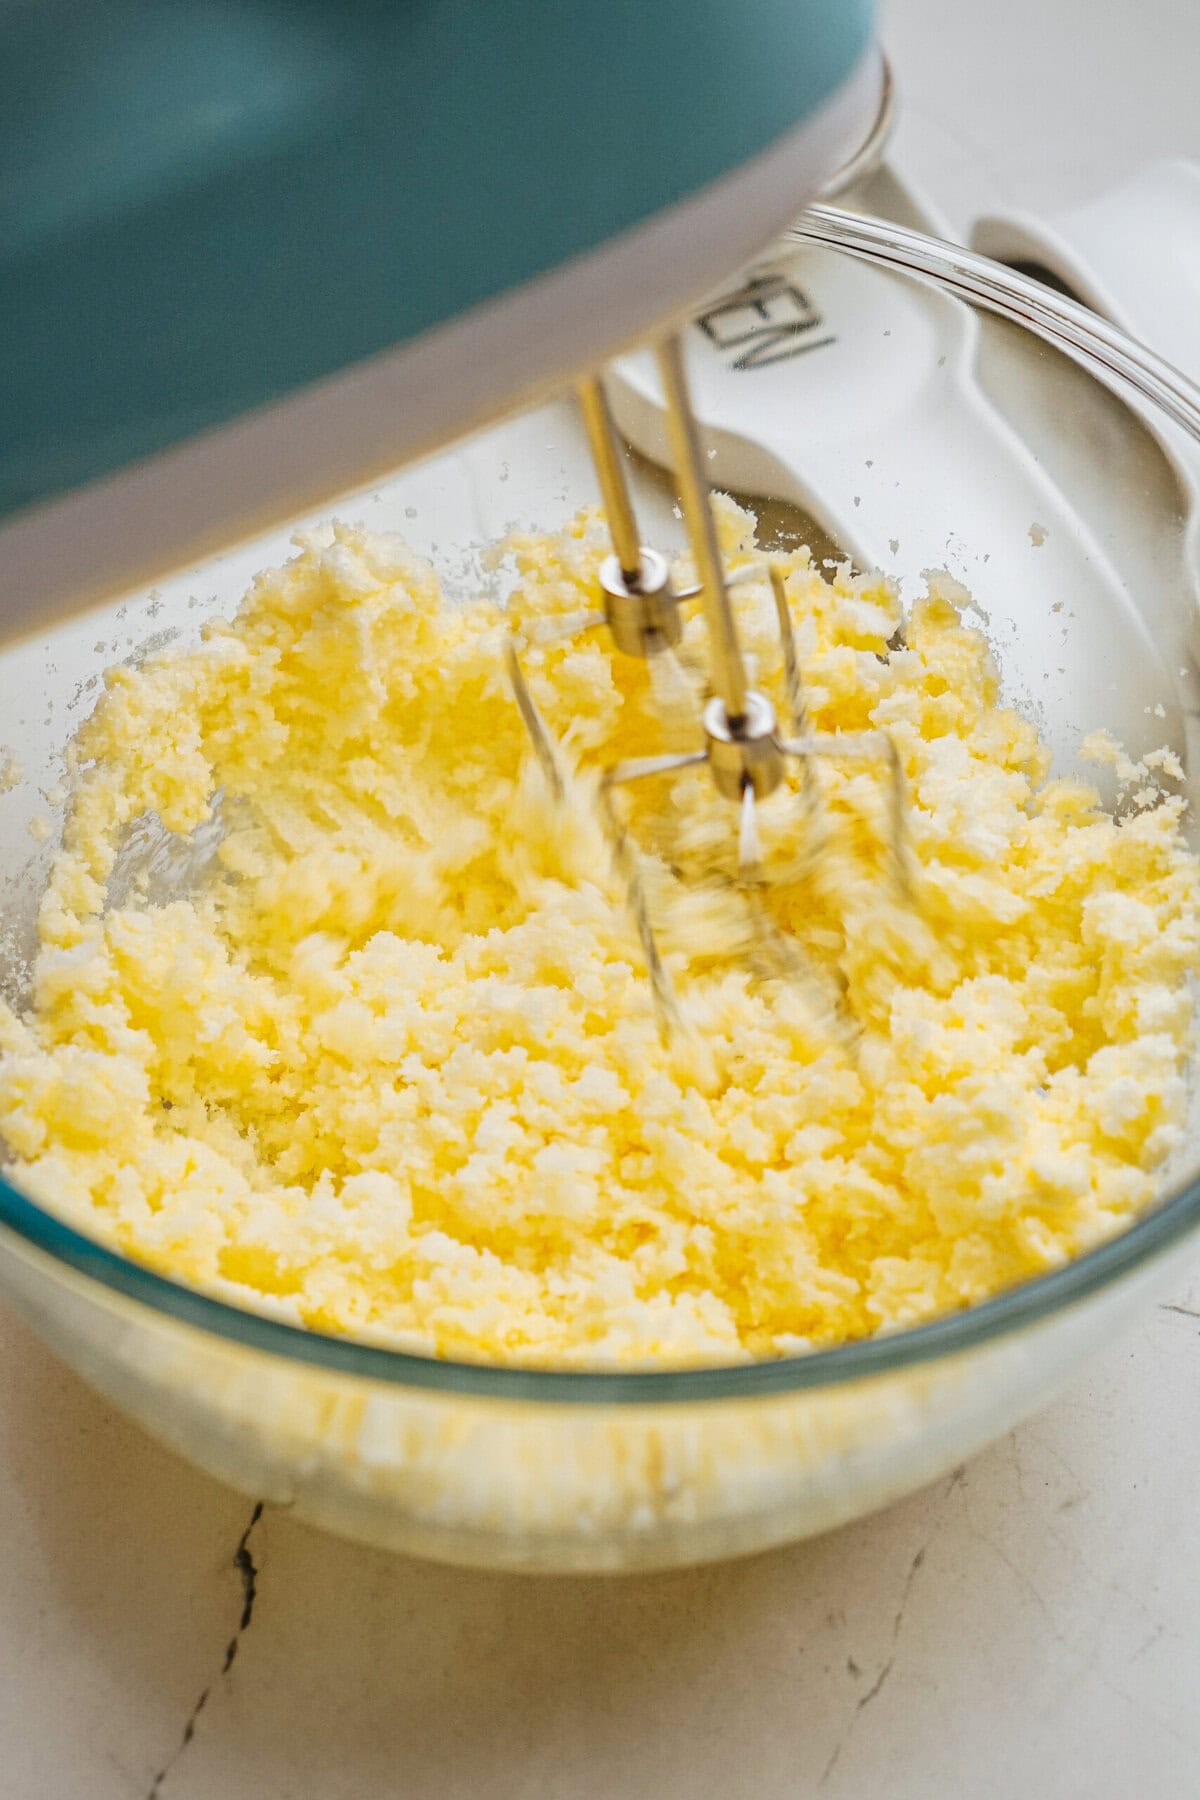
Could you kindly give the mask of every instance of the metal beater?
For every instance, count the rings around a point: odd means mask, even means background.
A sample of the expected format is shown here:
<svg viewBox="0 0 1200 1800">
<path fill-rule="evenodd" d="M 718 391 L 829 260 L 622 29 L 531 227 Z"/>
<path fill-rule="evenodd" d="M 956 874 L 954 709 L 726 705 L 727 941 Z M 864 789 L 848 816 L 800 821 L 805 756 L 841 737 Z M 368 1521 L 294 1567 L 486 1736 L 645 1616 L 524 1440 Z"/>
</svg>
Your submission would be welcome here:
<svg viewBox="0 0 1200 1800">
<path fill-rule="evenodd" d="M 819 756 L 882 761 L 888 782 L 887 844 L 892 877 L 900 897 L 912 896 L 905 777 L 897 746 L 885 730 L 835 735 L 809 730 L 791 615 L 782 570 L 773 560 L 728 573 L 721 555 L 688 385 L 681 339 L 673 334 L 656 351 L 685 526 L 699 579 L 695 586 L 676 591 L 666 557 L 642 543 L 601 376 L 588 377 L 579 384 L 578 395 L 614 548 L 598 572 L 604 609 L 577 621 L 576 630 L 605 623 L 619 652 L 646 658 L 673 651 L 683 635 L 682 604 L 698 597 L 704 614 L 709 650 L 710 693 L 699 719 L 703 742 L 700 748 L 621 762 L 605 771 L 598 790 L 601 811 L 640 937 L 661 1028 L 666 1036 L 680 1025 L 679 1005 L 655 936 L 637 858 L 614 803 L 614 789 L 706 764 L 719 794 L 738 808 L 737 863 L 739 885 L 750 895 L 757 934 L 786 968 L 791 958 L 790 943 L 770 919 L 760 897 L 763 857 L 758 815 L 760 804 L 783 784 L 789 760 L 801 768 L 801 795 L 810 827 L 815 824 L 816 799 L 811 760 Z M 782 732 L 775 707 L 767 694 L 750 686 L 730 594 L 732 585 L 765 574 L 771 583 L 781 651 L 788 729 Z M 536 754 L 555 799 L 565 802 L 567 786 L 560 756 L 523 676 L 516 643 L 510 639 L 506 656 L 513 692 Z"/>
</svg>

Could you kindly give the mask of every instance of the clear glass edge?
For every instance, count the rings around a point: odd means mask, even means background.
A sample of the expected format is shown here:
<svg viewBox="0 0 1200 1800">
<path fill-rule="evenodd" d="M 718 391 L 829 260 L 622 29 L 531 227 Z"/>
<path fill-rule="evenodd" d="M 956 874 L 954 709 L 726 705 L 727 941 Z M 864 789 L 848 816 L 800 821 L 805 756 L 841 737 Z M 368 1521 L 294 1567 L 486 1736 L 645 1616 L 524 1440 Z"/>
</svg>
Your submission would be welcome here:
<svg viewBox="0 0 1200 1800">
<path fill-rule="evenodd" d="M 589 1371 L 502 1366 L 434 1358 L 317 1332 L 238 1307 L 158 1273 L 115 1252 L 36 1205 L 0 1174 L 0 1241 L 9 1234 L 85 1280 L 179 1323 L 251 1349 L 364 1380 L 494 1399 L 558 1404 L 655 1405 L 761 1398 L 840 1385 L 958 1354 L 1037 1324 L 1063 1308 L 1080 1303 L 1167 1252 L 1200 1226 L 1200 1176 L 1192 1179 L 1125 1230 L 1070 1262 L 978 1305 L 916 1327 L 774 1361 L 671 1370 Z M 1164 360 L 1076 303 L 961 246 L 834 207 L 816 204 L 786 234 L 796 241 L 826 245 L 875 264 L 931 279 L 960 298 L 1028 326 L 1080 363 L 1098 366 L 1148 399 L 1200 444 L 1200 389 Z"/>
</svg>

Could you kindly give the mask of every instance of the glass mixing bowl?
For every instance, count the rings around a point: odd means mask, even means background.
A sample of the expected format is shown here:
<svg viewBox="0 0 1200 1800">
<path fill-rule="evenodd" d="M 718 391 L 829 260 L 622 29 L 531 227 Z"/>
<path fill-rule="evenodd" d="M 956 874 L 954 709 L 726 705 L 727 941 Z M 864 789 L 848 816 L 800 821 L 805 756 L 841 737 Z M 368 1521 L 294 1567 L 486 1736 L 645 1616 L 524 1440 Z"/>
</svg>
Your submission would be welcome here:
<svg viewBox="0 0 1200 1800">
<path fill-rule="evenodd" d="M 1170 1284 L 1200 1222 L 1195 1131 L 1163 1179 L 1160 1202 L 1119 1238 L 976 1309 L 887 1336 L 761 1365 L 614 1374 L 518 1370 L 441 1361 L 312 1333 L 235 1308 L 133 1264 L 0 1181 L 0 1290 L 73 1368 L 158 1437 L 221 1479 L 330 1529 L 383 1546 L 465 1563 L 529 1570 L 630 1570 L 746 1553 L 832 1527 L 934 1479 L 1042 1404 L 1152 1295 Z M 1184 380 L 1068 301 L 965 252 L 893 227 L 818 208 L 804 220 L 788 280 L 821 326 L 797 354 L 744 369 L 764 407 L 786 379 L 823 385 L 831 359 L 841 356 L 838 419 L 810 412 L 811 456 L 858 466 L 861 528 L 905 510 L 918 548 L 942 525 L 918 514 L 941 505 L 959 523 L 940 560 L 986 595 L 987 627 L 1012 698 L 1036 712 L 1067 766 L 1082 731 L 1109 724 L 1136 750 L 1170 742 L 1192 781 L 1197 600 L 1189 519 L 1200 404 Z M 206 617 L 232 609 L 250 574 L 285 551 L 280 533 L 137 598 L 0 654 L 0 740 L 19 756 L 23 778 L 0 802 L 4 992 L 20 1000 L 53 837 L 39 844 L 70 735 L 90 707 L 107 664 L 195 634 Z M 563 403 L 514 420 L 338 509 L 431 552 L 454 593 L 494 580 L 470 549 L 515 523 L 552 527 L 596 491 L 574 413 Z M 765 532 L 837 543 L 838 507 L 817 492 L 808 521 L 762 481 Z M 669 548 L 679 540 L 670 484 L 640 463 L 636 481 L 646 537 Z M 964 377 L 990 398 L 984 462 L 963 448 Z M 1063 604 L 1047 545 L 1097 573 Z M 149 847 L 160 888 L 180 873 L 162 843 Z M 907 587 L 920 577 L 900 531 L 895 566 Z M 1044 493 L 1046 517 L 1030 516 L 1030 481 Z M 754 316 L 779 324 L 772 302 Z"/>
</svg>

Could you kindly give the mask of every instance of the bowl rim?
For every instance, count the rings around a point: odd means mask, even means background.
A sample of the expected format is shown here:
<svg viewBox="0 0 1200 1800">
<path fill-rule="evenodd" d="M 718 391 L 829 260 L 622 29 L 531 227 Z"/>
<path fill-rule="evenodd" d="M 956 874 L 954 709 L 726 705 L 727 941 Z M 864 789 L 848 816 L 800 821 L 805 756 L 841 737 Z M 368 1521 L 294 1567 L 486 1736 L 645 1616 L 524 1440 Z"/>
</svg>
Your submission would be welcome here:
<svg viewBox="0 0 1200 1800">
<path fill-rule="evenodd" d="M 249 1310 L 132 1261 L 33 1202 L 0 1172 L 0 1242 L 16 1240 L 36 1254 L 171 1321 L 261 1353 L 367 1381 L 495 1399 L 613 1406 L 678 1404 L 767 1397 L 837 1386 L 960 1354 L 1037 1324 L 1092 1297 L 1165 1254 L 1200 1227 L 1200 1170 L 1128 1227 L 1080 1256 L 977 1304 L 923 1324 L 774 1360 L 682 1368 L 615 1370 L 501 1365 L 442 1358 L 308 1329 L 267 1313 Z M 1126 387 L 1200 444 L 1200 389 L 1162 359 L 1077 303 L 998 263 L 947 241 L 820 204 L 803 214 L 788 235 L 797 242 L 824 245 L 880 267 L 901 271 L 1024 326 L 1111 386 Z"/>
</svg>

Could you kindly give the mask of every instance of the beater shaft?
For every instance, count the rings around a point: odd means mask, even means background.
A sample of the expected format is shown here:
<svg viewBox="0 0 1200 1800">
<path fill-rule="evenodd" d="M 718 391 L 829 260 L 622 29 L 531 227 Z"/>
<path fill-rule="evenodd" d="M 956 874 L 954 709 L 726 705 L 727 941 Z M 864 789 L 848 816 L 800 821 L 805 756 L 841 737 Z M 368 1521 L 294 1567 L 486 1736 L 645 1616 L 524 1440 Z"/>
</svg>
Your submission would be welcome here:
<svg viewBox="0 0 1200 1800">
<path fill-rule="evenodd" d="M 710 644 L 713 685 L 724 706 L 727 725 L 735 736 L 746 718 L 748 685 L 716 532 L 700 442 L 693 415 L 680 336 L 672 335 L 658 347 L 657 358 L 666 402 L 668 430 L 686 525 L 696 565 Z"/>
<path fill-rule="evenodd" d="M 602 380 L 596 376 L 588 376 L 578 383 L 577 392 L 589 443 L 593 463 L 600 487 L 612 544 L 625 586 L 635 591 L 639 588 L 642 574 L 642 553 L 636 519 Z"/>
<path fill-rule="evenodd" d="M 668 563 L 662 555 L 642 544 L 625 474 L 620 443 L 614 428 L 601 376 L 587 376 L 577 383 L 577 393 L 605 506 L 614 554 L 603 561 L 599 573 L 604 618 L 619 651 L 647 659 L 673 647 L 681 640 L 682 623 Z"/>
</svg>

